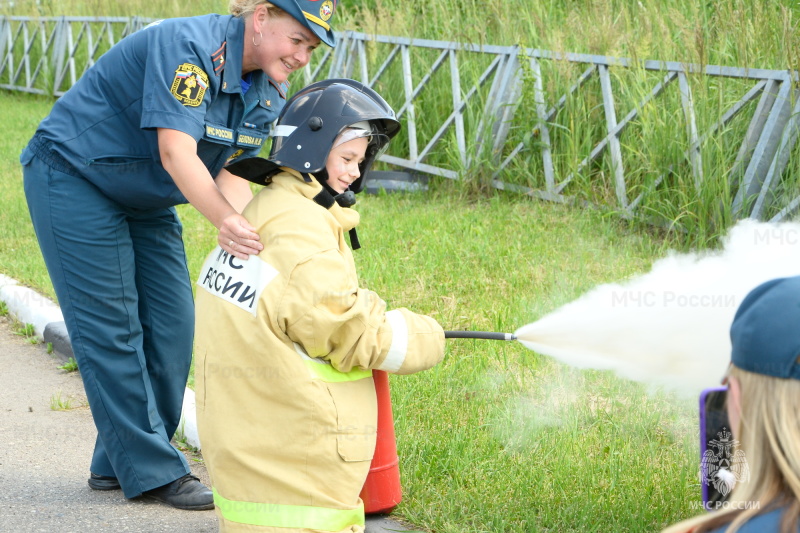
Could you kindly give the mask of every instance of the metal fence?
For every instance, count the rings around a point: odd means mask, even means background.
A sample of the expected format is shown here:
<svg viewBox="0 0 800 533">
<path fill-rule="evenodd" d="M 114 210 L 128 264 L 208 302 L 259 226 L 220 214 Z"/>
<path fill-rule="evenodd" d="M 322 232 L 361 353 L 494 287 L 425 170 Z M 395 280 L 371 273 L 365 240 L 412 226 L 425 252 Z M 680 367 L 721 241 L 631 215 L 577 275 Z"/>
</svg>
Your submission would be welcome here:
<svg viewBox="0 0 800 533">
<path fill-rule="evenodd" d="M 796 189 L 798 157 L 795 153 L 800 106 L 795 74 L 787 71 L 708 66 L 553 52 L 509 46 L 476 45 L 345 32 L 338 34 L 338 47 L 317 52 L 303 72 L 304 83 L 328 77 L 352 77 L 378 89 L 396 109 L 405 127 L 400 151 L 380 157 L 386 163 L 416 172 L 458 180 L 479 165 L 491 169 L 491 186 L 554 201 L 567 201 L 578 177 L 595 172 L 604 165 L 613 194 L 609 200 L 625 216 L 632 216 L 648 193 L 656 189 L 679 166 L 690 173 L 698 194 L 706 179 L 703 160 L 706 147 L 731 131 L 738 131 L 732 158 L 724 163 L 731 191 L 728 206 L 736 218 L 748 217 L 777 221 L 789 219 L 800 207 L 800 192 Z M 151 21 L 140 18 L 57 17 L 51 18 L 0 17 L 0 88 L 60 96 L 113 44 Z M 637 183 L 627 163 L 633 157 L 630 143 L 623 142 L 623 134 L 632 124 L 641 124 L 647 106 L 670 106 L 678 102 L 684 149 L 673 163 L 666 163 L 645 187 Z M 557 164 L 559 145 L 552 139 L 567 127 L 558 120 L 575 100 L 593 100 L 600 135 L 592 139 L 580 160 L 570 165 Z M 734 85 L 725 85 L 726 99 L 711 122 L 700 125 L 693 90 L 699 80 L 707 86 L 734 79 Z M 644 73 L 645 90 L 633 97 L 619 80 L 626 73 Z M 522 158 L 535 176 L 531 181 L 508 179 Z M 578 68 L 560 73 L 562 64 Z M 619 118 L 622 101 L 628 111 Z"/>
</svg>

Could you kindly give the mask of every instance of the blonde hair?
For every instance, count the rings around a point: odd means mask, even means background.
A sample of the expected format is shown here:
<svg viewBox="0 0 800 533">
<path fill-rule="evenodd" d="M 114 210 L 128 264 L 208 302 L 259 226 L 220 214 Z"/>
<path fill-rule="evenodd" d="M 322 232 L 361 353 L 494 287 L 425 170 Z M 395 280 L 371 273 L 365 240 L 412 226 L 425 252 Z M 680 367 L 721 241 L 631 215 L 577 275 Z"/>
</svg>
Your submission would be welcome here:
<svg viewBox="0 0 800 533">
<path fill-rule="evenodd" d="M 750 481 L 736 484 L 730 502 L 744 505 L 733 505 L 729 510 L 717 511 L 682 522 L 663 531 L 668 532 L 688 531 L 702 533 L 730 523 L 726 533 L 734 533 L 747 521 L 755 516 L 780 507 L 784 507 L 780 528 L 781 533 L 796 532 L 800 518 L 800 425 L 800 380 L 778 378 L 754 373 L 732 366 L 729 374 L 738 379 L 741 387 L 741 414 L 739 427 L 732 428 L 734 437 L 739 441 L 739 447 L 745 454 L 750 473 Z"/>
<path fill-rule="evenodd" d="M 264 0 L 229 0 L 229 12 L 236 17 L 244 18 L 252 14 L 259 5 L 266 5 L 270 13 L 278 16 L 286 14 L 285 11 L 269 2 Z"/>
</svg>

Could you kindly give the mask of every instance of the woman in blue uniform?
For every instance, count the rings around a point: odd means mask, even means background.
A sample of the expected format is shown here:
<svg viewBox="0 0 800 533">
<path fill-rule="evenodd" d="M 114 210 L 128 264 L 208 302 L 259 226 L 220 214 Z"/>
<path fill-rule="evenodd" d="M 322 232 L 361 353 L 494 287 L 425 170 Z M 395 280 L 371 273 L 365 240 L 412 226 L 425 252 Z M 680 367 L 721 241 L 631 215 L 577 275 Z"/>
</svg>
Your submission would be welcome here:
<svg viewBox="0 0 800 533">
<path fill-rule="evenodd" d="M 213 509 L 212 493 L 192 474 L 182 453 L 169 444 L 179 422 L 192 351 L 194 311 L 180 224 L 173 206 L 189 202 L 217 228 L 220 247 L 243 260 L 263 249 L 255 229 L 239 213 L 252 196 L 247 182 L 223 169 L 229 161 L 258 154 L 284 104 L 288 75 L 306 65 L 318 44 L 335 45 L 331 24 L 336 0 L 230 0 L 231 15 L 213 15 L 158 21 L 118 42 L 52 107 L 21 156 L 26 197 L 36 234 L 63 313 L 98 433 L 90 468 L 89 486 L 100 491 L 121 488 L 127 499 L 145 495 L 182 509 Z"/>
</svg>

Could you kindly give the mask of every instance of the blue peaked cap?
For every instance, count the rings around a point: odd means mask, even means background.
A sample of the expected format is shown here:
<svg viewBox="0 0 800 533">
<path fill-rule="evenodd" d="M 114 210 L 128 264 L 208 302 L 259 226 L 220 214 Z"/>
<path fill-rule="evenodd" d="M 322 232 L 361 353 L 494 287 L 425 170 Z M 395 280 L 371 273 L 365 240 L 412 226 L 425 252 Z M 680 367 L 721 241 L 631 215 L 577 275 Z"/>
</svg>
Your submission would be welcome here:
<svg viewBox="0 0 800 533">
<path fill-rule="evenodd" d="M 751 291 L 741 303 L 735 315 L 730 331 L 732 346 L 731 362 L 741 369 L 760 374 L 781 378 L 800 379 L 800 299 L 800 276 L 796 276 L 771 280 L 760 285 Z"/>
<path fill-rule="evenodd" d="M 338 0 L 270 0 L 270 3 L 285 11 L 314 33 L 325 44 L 331 47 L 335 47 L 336 43 L 336 39 L 331 24 Z"/>
</svg>

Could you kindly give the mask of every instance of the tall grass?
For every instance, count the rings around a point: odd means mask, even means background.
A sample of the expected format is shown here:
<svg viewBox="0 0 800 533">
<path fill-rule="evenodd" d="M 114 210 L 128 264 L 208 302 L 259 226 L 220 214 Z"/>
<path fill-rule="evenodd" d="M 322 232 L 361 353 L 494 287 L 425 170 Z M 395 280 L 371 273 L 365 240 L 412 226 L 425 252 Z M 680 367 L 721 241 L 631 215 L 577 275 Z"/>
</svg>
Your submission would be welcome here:
<svg viewBox="0 0 800 533">
<path fill-rule="evenodd" d="M 339 2 L 334 26 L 339 30 L 352 29 L 381 35 L 403 35 L 418 38 L 501 45 L 519 45 L 547 50 L 693 63 L 755 68 L 799 70 L 800 66 L 800 3 L 781 0 L 727 0 L 719 2 L 698 2 L 694 0 L 593 0 L 548 0 L 532 2 L 528 0 L 465 0 L 455 3 L 432 0 L 351 0 Z M 131 0 L 124 2 L 101 0 L 17 0 L 13 5 L 0 8 L 0 14 L 47 16 L 63 15 L 168 17 L 227 12 L 227 0 L 198 0 L 191 2 L 176 0 Z"/>
<path fill-rule="evenodd" d="M 800 4 L 773 0 L 734 0 L 700 3 L 693 0 L 590 1 L 465 0 L 457 3 L 416 0 L 352 0 L 339 3 L 335 27 L 379 34 L 411 36 L 417 38 L 528 47 L 548 50 L 709 65 L 796 70 L 800 67 Z M 710 247 L 735 220 L 730 208 L 739 178 L 733 162 L 756 105 L 753 101 L 735 121 L 701 145 L 702 172 L 695 174 L 688 155 L 690 140 L 676 82 L 659 99 L 641 107 L 640 102 L 664 74 L 633 68 L 613 70 L 613 84 L 618 120 L 634 108 L 640 113 L 621 136 L 627 202 L 640 197 L 637 221 L 675 229 L 685 247 Z M 587 166 L 578 165 L 606 134 L 600 91 L 596 78 L 574 95 L 548 125 L 557 183 L 570 178 L 562 193 L 571 201 L 607 206 L 612 212 L 621 208 L 615 180 L 615 165 L 607 152 Z M 499 161 L 521 141 L 527 148 L 498 177 L 505 182 L 543 189 L 542 142 L 534 128 L 516 126 L 499 154 L 491 151 L 491 131 L 469 136 L 467 161 L 461 160 L 452 127 L 428 155 L 425 162 L 458 171 L 467 189 L 483 195 Z M 227 11 L 225 0 L 201 0 L 191 3 L 170 0 L 115 2 L 103 0 L 28 1 L 15 3 L 11 13 L 50 16 L 65 14 L 163 17 Z M 753 83 L 696 75 L 689 77 L 699 132 L 705 132 Z M 440 122 L 425 117 L 444 117 L 452 110 L 449 73 L 443 68 L 417 100 L 415 110 L 419 140 L 432 138 Z M 553 105 L 586 66 L 562 61 L 540 61 L 546 104 Z M 375 87 L 397 108 L 403 103 L 403 74 L 397 60 Z M 514 124 L 537 124 L 531 77 L 527 77 Z M 465 110 L 465 121 L 470 132 L 482 131 L 483 105 L 489 89 L 485 86 Z M 800 171 L 795 153 L 776 190 L 787 197 L 800 190 Z M 438 51 L 413 48 L 412 79 L 421 80 Z M 473 56 L 461 65 L 462 87 L 468 87 L 490 60 Z M 391 146 L 392 154 L 408 154 L 409 138 L 406 128 Z M 367 48 L 374 68 L 384 59 L 377 46 Z M 772 217 L 786 202 L 769 204 L 763 216 Z"/>
<path fill-rule="evenodd" d="M 473 0 L 455 4 L 423 1 L 369 0 L 355 4 L 355 27 L 366 32 L 475 43 L 512 45 L 564 52 L 573 52 L 630 58 L 634 61 L 652 59 L 704 65 L 797 70 L 800 35 L 798 24 L 799 4 L 776 1 L 733 1 L 700 3 L 686 0 L 565 2 L 561 1 L 530 2 L 515 0 L 504 2 Z M 700 170 L 691 166 L 690 137 L 676 81 L 660 97 L 641 107 L 640 103 L 665 74 L 634 68 L 612 70 L 617 120 L 636 108 L 639 114 L 621 136 L 627 202 L 640 197 L 637 222 L 675 229 L 685 247 L 711 247 L 735 221 L 730 208 L 739 178 L 734 161 L 757 102 L 751 102 L 732 122 L 700 145 Z M 588 166 L 578 165 L 607 134 L 600 88 L 596 77 L 571 97 L 548 125 L 557 183 L 571 179 L 562 192 L 572 201 L 607 206 L 612 211 L 621 208 L 615 181 L 615 166 L 607 151 Z M 526 80 L 514 123 L 526 126 L 513 128 L 501 154 L 472 151 L 473 165 L 463 178 L 485 183 L 503 157 L 521 141 L 527 147 L 499 177 L 503 182 L 544 189 L 543 144 L 534 126 L 537 122 L 532 80 Z M 697 129 L 704 134 L 754 83 L 740 80 L 691 74 L 688 78 L 695 104 Z M 586 65 L 557 61 L 540 61 L 546 103 L 549 108 L 573 84 Z M 777 191 L 791 194 L 800 189 L 797 149 Z M 433 159 L 445 158 L 447 168 L 459 168 L 451 138 L 445 137 Z M 431 100 L 418 107 L 417 114 L 449 114 L 448 102 Z M 469 107 L 465 120 L 474 127 L 480 120 L 481 101 Z M 768 206 L 762 216 L 771 217 L 785 205 L 785 198 Z M 440 96 L 449 95 L 448 81 L 438 81 Z M 461 76 L 480 73 L 481 65 L 470 65 Z M 401 81 L 393 81 L 394 93 L 400 93 Z"/>
<path fill-rule="evenodd" d="M 342 10 L 347 18 L 346 27 L 355 26 L 370 33 L 504 45 L 518 44 L 541 49 L 625 57 L 756 68 L 795 69 L 799 67 L 798 3 L 778 0 L 729 0 L 718 2 L 698 2 L 694 0 L 642 0 L 634 2 L 623 0 L 548 0 L 531 2 L 527 0 L 466 0 L 456 3 L 421 0 L 363 0 L 344 4 Z"/>
</svg>

